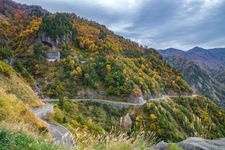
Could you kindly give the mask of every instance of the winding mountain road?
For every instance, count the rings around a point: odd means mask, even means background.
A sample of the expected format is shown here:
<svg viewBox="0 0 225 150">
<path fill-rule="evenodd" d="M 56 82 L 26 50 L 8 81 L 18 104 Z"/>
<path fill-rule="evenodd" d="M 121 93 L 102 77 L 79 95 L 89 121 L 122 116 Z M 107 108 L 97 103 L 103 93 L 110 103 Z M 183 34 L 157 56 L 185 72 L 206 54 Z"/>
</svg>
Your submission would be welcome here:
<svg viewBox="0 0 225 150">
<path fill-rule="evenodd" d="M 34 108 L 32 111 L 36 116 L 46 123 L 50 132 L 55 143 L 55 144 L 70 148 L 75 147 L 75 143 L 72 135 L 69 130 L 64 127 L 63 126 L 49 123 L 43 119 L 47 114 L 53 112 L 53 105 L 51 104 L 46 104 L 42 106 L 37 108 Z"/>
<path fill-rule="evenodd" d="M 75 102 L 89 101 L 103 104 L 110 104 L 114 106 L 121 107 L 136 106 L 140 106 L 144 105 L 147 101 L 158 101 L 174 98 L 182 97 L 187 98 L 193 98 L 198 96 L 200 95 L 193 94 L 195 95 L 191 95 L 177 96 L 163 96 L 159 98 L 155 98 L 149 99 L 146 101 L 145 99 L 142 103 L 137 103 L 121 102 L 109 100 L 99 99 L 69 99 L 70 101 Z M 43 102 L 57 102 L 60 100 L 58 99 L 42 99 Z"/>
<path fill-rule="evenodd" d="M 48 103 L 52 102 L 56 102 L 60 100 L 58 99 L 42 99 L 43 102 L 47 102 L 47 104 L 37 108 L 35 108 L 32 110 L 35 115 L 42 120 L 48 125 L 48 128 L 51 133 L 54 140 L 56 144 L 62 145 L 66 147 L 74 147 L 75 145 L 75 143 L 72 134 L 64 127 L 60 125 L 57 125 L 51 124 L 42 119 L 47 115 L 47 114 L 53 112 L 53 105 Z M 121 102 L 114 101 L 110 100 L 92 99 L 71 99 L 69 100 L 73 102 L 90 101 L 95 102 L 103 104 L 109 104 L 118 107 L 122 108 L 120 107 L 136 106 L 140 106 L 144 105 L 147 101 L 156 101 L 167 100 L 173 98 L 181 97 L 188 98 L 193 98 L 198 96 L 200 95 L 187 95 L 183 96 L 162 96 L 164 97 L 150 99 L 146 101 L 146 100 L 141 103 L 137 103 Z"/>
</svg>

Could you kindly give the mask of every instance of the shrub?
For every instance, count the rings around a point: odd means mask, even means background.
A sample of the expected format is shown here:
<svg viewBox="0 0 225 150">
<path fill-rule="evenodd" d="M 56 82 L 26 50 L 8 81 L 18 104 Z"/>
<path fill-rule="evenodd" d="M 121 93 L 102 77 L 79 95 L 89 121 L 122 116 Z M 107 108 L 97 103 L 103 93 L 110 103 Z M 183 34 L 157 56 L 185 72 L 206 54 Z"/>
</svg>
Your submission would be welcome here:
<svg viewBox="0 0 225 150">
<path fill-rule="evenodd" d="M 4 63 L 0 61 L 0 73 L 1 73 L 6 76 L 9 77 L 11 72 L 11 68 L 7 65 Z"/>
<path fill-rule="evenodd" d="M 0 59 L 8 59 L 12 57 L 13 55 L 13 54 L 10 48 L 6 47 L 0 47 Z"/>
</svg>

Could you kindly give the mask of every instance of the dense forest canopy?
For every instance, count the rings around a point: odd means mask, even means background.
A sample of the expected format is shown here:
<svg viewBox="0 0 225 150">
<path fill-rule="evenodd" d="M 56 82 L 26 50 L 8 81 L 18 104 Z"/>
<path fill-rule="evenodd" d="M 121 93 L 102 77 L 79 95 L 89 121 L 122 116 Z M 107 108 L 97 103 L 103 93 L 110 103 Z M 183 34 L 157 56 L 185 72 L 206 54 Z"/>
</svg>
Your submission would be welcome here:
<svg viewBox="0 0 225 150">
<path fill-rule="evenodd" d="M 68 14 L 64 14 L 58 13 L 56 14 L 43 17 L 41 26 L 40 28 L 40 32 L 42 32 L 46 34 L 46 36 L 48 36 L 54 39 L 58 38 L 62 38 L 64 36 L 68 34 L 72 34 L 74 38 L 76 31 L 74 27 L 73 26 L 71 18 L 69 18 Z"/>
</svg>

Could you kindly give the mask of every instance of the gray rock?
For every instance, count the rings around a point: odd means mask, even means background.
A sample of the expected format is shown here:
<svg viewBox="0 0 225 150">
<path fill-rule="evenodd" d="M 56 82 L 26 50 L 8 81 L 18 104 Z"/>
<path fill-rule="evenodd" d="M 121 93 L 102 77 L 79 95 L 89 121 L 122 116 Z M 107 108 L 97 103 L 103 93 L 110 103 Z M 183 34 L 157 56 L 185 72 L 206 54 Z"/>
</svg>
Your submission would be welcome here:
<svg viewBox="0 0 225 150">
<path fill-rule="evenodd" d="M 177 146 L 185 150 L 225 150 L 225 138 L 217 139 L 213 140 L 209 140 L 196 137 L 190 137 L 185 140 L 175 144 L 177 145 Z M 163 141 L 160 141 L 155 147 L 155 149 L 160 150 L 167 150 L 169 145 L 169 144 Z"/>
<path fill-rule="evenodd" d="M 225 150 L 225 138 L 218 139 L 212 140 L 208 140 L 196 137 L 193 137 L 189 138 L 183 141 L 178 143 L 177 145 L 180 147 L 181 147 L 186 150 Z"/>
<path fill-rule="evenodd" d="M 141 104 L 145 103 L 145 101 L 142 96 L 136 97 L 138 96 L 132 96 L 134 95 L 130 96 L 128 100 L 130 103 Z"/>
<path fill-rule="evenodd" d="M 155 147 L 155 149 L 160 150 L 167 150 L 168 145 L 169 144 L 163 141 L 159 142 Z"/>
<path fill-rule="evenodd" d="M 129 131 L 131 128 L 132 124 L 132 120 L 130 116 L 128 115 L 130 114 L 125 114 L 127 115 L 123 117 L 122 120 L 122 126 L 125 130 Z"/>
</svg>

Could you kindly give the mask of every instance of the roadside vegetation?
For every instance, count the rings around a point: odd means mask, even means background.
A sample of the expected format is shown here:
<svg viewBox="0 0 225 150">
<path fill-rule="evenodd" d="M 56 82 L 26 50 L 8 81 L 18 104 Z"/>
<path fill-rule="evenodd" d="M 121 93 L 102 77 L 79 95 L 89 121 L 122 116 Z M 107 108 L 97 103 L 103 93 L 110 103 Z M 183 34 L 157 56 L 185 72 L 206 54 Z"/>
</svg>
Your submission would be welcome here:
<svg viewBox="0 0 225 150">
<path fill-rule="evenodd" d="M 46 140 L 37 139 L 33 137 L 27 135 L 21 132 L 13 132 L 3 128 L 0 128 L 0 149 L 3 150 L 22 150 L 20 149 L 29 150 L 62 150 L 64 149 L 60 147 L 53 144 L 53 143 L 45 141 Z"/>
<path fill-rule="evenodd" d="M 182 97 L 174 98 L 170 100 L 164 100 L 157 102 L 149 102 L 140 109 L 135 110 L 137 113 L 132 117 L 135 121 L 133 130 L 155 131 L 157 137 L 162 140 L 169 142 L 178 142 L 187 138 L 188 137 L 200 137 L 208 139 L 213 139 L 218 138 L 225 137 L 225 111 L 217 105 L 208 99 L 201 96 L 191 98 L 186 98 Z"/>
</svg>

